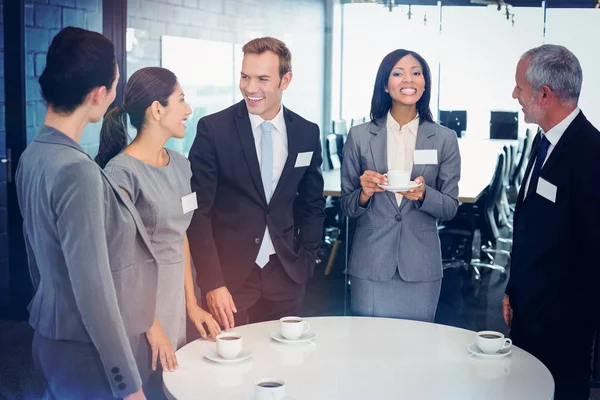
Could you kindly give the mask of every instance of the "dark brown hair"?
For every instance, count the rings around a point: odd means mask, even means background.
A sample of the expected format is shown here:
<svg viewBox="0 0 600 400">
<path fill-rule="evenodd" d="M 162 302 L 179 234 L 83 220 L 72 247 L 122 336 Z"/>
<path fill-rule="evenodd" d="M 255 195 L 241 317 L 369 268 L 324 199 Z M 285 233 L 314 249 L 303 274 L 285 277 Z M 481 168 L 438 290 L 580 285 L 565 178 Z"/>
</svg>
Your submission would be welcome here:
<svg viewBox="0 0 600 400">
<path fill-rule="evenodd" d="M 46 57 L 46 65 L 39 79 L 42 96 L 48 106 L 52 107 L 57 112 L 70 114 L 83 103 L 87 95 L 94 89 L 98 87 L 105 87 L 110 92 L 117 73 L 114 45 L 105 37 L 98 33 L 75 27 L 65 27 L 53 38 Z"/>
<path fill-rule="evenodd" d="M 278 39 L 271 37 L 263 37 L 254 39 L 244 45 L 242 49 L 244 54 L 261 54 L 267 51 L 271 51 L 279 57 L 279 74 L 281 79 L 287 72 L 292 72 L 291 63 L 291 53 L 285 43 Z"/>
<path fill-rule="evenodd" d="M 168 99 L 173 92 L 177 83 L 177 78 L 174 73 L 167 69 L 158 67 L 146 67 L 135 72 L 129 79 L 125 88 L 123 105 L 114 108 L 105 115 L 100 135 L 99 152 L 94 160 L 103 168 L 114 157 L 118 154 L 127 146 L 129 138 L 127 132 L 127 114 L 132 125 L 139 132 L 146 122 L 145 117 L 146 111 L 155 100 L 166 107 L 168 103 Z"/>
</svg>

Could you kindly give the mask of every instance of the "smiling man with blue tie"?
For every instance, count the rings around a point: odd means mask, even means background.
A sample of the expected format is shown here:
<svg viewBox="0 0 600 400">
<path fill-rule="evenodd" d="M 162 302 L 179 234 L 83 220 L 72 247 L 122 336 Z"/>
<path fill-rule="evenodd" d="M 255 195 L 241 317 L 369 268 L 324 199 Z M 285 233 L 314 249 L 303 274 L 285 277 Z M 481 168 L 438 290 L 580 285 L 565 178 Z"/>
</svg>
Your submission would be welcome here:
<svg viewBox="0 0 600 400">
<path fill-rule="evenodd" d="M 600 242 L 600 133 L 586 118 L 577 105 L 582 85 L 582 71 L 578 59 L 563 46 L 544 45 L 527 51 L 521 58 L 516 69 L 516 86 L 512 95 L 522 106 L 526 122 L 538 124 L 541 129 L 533 143 L 531 155 L 517 201 L 514 217 L 514 234 L 510 277 L 503 302 L 503 312 L 513 343 L 534 355 L 548 367 L 555 381 L 555 400 L 588 400 L 589 394 L 590 367 L 594 330 L 598 325 L 600 270 L 597 251 Z"/>
<path fill-rule="evenodd" d="M 274 38 L 267 37 L 252 40 L 243 47 L 244 55 L 239 86 L 244 100 L 220 112 L 202 118 L 198 124 L 197 135 L 189 155 L 193 173 L 192 190 L 197 193 L 198 205 L 188 231 L 192 256 L 197 272 L 197 280 L 210 311 L 227 331 L 235 325 L 274 319 L 298 313 L 304 296 L 305 285 L 312 274 L 322 234 L 325 203 L 323 195 L 321 140 L 318 126 L 282 106 L 282 95 L 292 80 L 291 53 L 284 43 Z"/>
</svg>

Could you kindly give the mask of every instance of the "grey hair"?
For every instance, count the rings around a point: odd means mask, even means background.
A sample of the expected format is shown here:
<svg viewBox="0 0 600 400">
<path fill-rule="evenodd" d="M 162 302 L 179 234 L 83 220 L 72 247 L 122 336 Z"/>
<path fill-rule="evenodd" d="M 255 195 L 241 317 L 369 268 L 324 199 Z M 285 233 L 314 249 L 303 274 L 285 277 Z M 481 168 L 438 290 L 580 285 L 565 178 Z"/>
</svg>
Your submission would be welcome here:
<svg viewBox="0 0 600 400">
<path fill-rule="evenodd" d="M 566 104 L 577 104 L 581 92 L 583 76 L 581 66 L 576 56 L 564 46 L 550 44 L 546 44 L 529 50 L 522 55 L 521 59 L 527 61 L 526 79 L 531 86 L 534 93 L 538 93 L 542 86 L 548 86 L 557 96 L 561 100 Z"/>
</svg>

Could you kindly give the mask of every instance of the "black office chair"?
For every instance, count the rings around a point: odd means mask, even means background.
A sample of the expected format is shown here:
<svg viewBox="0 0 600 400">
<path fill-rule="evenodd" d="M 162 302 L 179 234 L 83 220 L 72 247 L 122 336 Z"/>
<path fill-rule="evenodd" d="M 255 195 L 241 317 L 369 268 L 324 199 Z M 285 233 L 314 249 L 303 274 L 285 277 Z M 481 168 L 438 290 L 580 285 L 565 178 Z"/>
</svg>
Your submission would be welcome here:
<svg viewBox="0 0 600 400">
<path fill-rule="evenodd" d="M 366 122 L 366 117 L 355 117 L 351 119 L 350 127 L 354 127 L 354 126 L 362 124 Z"/>
<path fill-rule="evenodd" d="M 507 226 L 512 229 L 509 222 L 511 213 L 507 195 L 507 191 L 509 186 L 510 172 L 513 163 L 512 146 L 504 146 L 503 151 L 505 155 L 505 162 L 503 176 L 503 181 L 498 200 L 496 204 L 496 224 L 501 227 Z"/>
<path fill-rule="evenodd" d="M 511 176 L 509 184 L 508 199 L 511 206 L 511 211 L 514 212 L 514 207 L 516 200 L 518 196 L 518 192 L 522 183 L 522 177 L 526 168 L 528 158 L 531 146 L 531 137 L 529 129 L 527 129 L 527 133 L 523 141 L 522 148 L 518 157 L 518 160 Z"/>
<path fill-rule="evenodd" d="M 341 161 L 340 153 L 338 150 L 338 135 L 332 133 L 327 136 L 325 146 L 326 144 L 326 154 L 328 163 L 330 169 L 340 169 L 342 160 Z"/>
<path fill-rule="evenodd" d="M 494 255 L 499 253 L 510 257 L 510 251 L 494 248 L 500 235 L 495 220 L 495 212 L 496 204 L 500 196 L 503 185 L 505 162 L 505 153 L 499 153 L 495 171 L 490 185 L 480 199 L 475 205 L 465 204 L 461 205 L 463 211 L 438 232 L 443 243 L 460 243 L 456 249 L 450 249 L 444 257 L 444 262 L 452 262 L 460 258 L 462 262 L 472 267 L 475 273 L 475 279 L 480 279 L 480 268 L 496 269 L 505 275 L 507 269 L 502 265 L 496 264 Z M 480 258 L 481 253 L 485 254 L 490 262 L 483 262 Z"/>
<path fill-rule="evenodd" d="M 319 251 L 319 258 L 323 260 L 328 259 L 324 274 L 329 275 L 334 265 L 341 242 L 343 225 L 343 221 L 339 198 L 330 196 L 326 198 L 325 218 L 322 245 Z M 342 135 L 332 133 L 327 136 L 325 144 L 326 148 L 326 158 L 330 169 L 337 170 L 341 175 L 342 151 L 343 144 Z"/>
<path fill-rule="evenodd" d="M 526 140 L 524 148 L 523 162 L 520 169 L 519 174 L 518 180 L 519 186 L 523 184 L 524 177 L 531 151 L 534 138 L 534 136 L 531 130 L 527 128 L 526 133 Z"/>
<path fill-rule="evenodd" d="M 332 133 L 340 135 L 347 135 L 348 131 L 347 124 L 345 120 L 341 119 L 342 120 L 336 120 L 332 121 Z"/>
<path fill-rule="evenodd" d="M 513 170 L 511 172 L 509 182 L 510 187 L 517 188 L 520 183 L 519 180 L 519 174 L 523 164 L 526 157 L 526 148 L 528 144 L 528 137 L 527 136 L 523 137 L 520 137 L 518 147 L 515 153 L 515 161 Z"/>
</svg>

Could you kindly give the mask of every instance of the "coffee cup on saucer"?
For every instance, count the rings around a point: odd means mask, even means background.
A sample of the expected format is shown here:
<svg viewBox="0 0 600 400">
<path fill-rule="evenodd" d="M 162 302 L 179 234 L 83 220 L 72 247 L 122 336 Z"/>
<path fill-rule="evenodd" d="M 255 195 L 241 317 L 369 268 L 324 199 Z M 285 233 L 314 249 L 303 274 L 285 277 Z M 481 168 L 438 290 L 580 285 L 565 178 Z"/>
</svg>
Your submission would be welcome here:
<svg viewBox="0 0 600 400">
<path fill-rule="evenodd" d="M 280 330 L 281 334 L 285 339 L 290 340 L 296 340 L 300 338 L 303 334 L 309 330 L 309 323 L 302 318 L 294 316 L 284 317 L 280 319 Z"/>
<path fill-rule="evenodd" d="M 254 394 L 255 398 L 254 400 L 281 400 L 285 398 L 286 392 L 286 385 L 284 380 L 271 378 L 265 378 L 267 379 L 262 379 L 257 382 L 256 381 Z"/>
<path fill-rule="evenodd" d="M 510 338 L 505 338 L 504 334 L 494 331 L 481 331 L 477 332 L 476 343 L 477 347 L 485 354 L 495 354 L 502 350 L 507 349 L 512 346 L 512 342 Z"/>
<path fill-rule="evenodd" d="M 217 352 L 222 358 L 230 360 L 237 358 L 242 351 L 243 347 L 243 339 L 241 335 L 231 332 L 225 332 L 216 336 L 216 340 Z"/>
<path fill-rule="evenodd" d="M 410 172 L 396 170 L 392 170 L 382 175 L 387 177 L 388 182 L 388 186 L 395 187 L 404 187 L 408 186 L 410 179 Z"/>
</svg>

